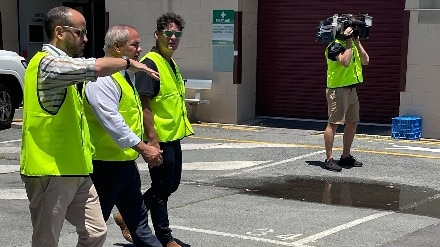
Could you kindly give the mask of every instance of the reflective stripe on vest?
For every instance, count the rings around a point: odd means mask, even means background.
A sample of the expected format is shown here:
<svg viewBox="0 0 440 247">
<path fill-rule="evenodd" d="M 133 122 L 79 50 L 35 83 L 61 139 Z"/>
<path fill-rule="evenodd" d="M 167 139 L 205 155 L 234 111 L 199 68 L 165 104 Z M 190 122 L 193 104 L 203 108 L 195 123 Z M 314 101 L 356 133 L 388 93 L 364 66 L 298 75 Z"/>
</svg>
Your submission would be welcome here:
<svg viewBox="0 0 440 247">
<path fill-rule="evenodd" d="M 43 57 L 49 53 L 39 52 L 29 62 L 25 75 L 24 92 L 23 124 L 22 129 L 22 148 L 20 156 L 20 173 L 27 176 L 82 176 L 89 175 L 92 171 L 91 155 L 89 133 L 87 122 L 84 118 L 83 113 L 83 105 L 78 91 L 75 86 L 68 86 L 65 91 L 65 98 L 59 110 L 56 114 L 52 114 L 42 109 L 38 95 L 37 83 L 40 63 Z"/>
<path fill-rule="evenodd" d="M 158 142 L 168 142 L 181 139 L 194 133 L 193 129 L 187 117 L 187 111 L 185 103 L 185 86 L 177 64 L 171 58 L 171 62 L 175 64 L 176 76 L 168 61 L 159 54 L 155 52 L 149 52 L 140 60 L 142 61 L 146 58 L 151 59 L 157 66 L 160 78 L 160 89 L 158 95 L 150 101 L 154 121 L 154 125 L 158 138 Z"/>
<path fill-rule="evenodd" d="M 133 148 L 120 148 L 113 140 L 106 130 L 101 125 L 94 114 L 87 100 L 85 100 L 85 111 L 91 134 L 91 141 L 94 148 L 93 156 L 93 160 L 116 161 L 121 161 L 134 160 L 138 157 L 138 153 Z M 125 122 L 129 127 L 131 131 L 141 138 L 143 133 L 142 114 L 142 109 L 138 94 L 133 87 L 129 85 L 129 84 L 121 73 L 122 72 L 118 72 L 111 75 L 117 87 L 121 88 L 121 97 L 119 101 L 119 108 L 118 110 Z"/>
<path fill-rule="evenodd" d="M 332 44 L 331 42 L 325 51 L 325 55 L 327 62 L 327 88 L 335 88 L 347 86 L 363 82 L 362 66 L 361 62 L 357 48 L 355 44 L 352 45 L 353 56 L 348 67 L 344 67 L 340 62 L 328 59 L 328 47 Z M 346 43 L 345 41 L 335 40 L 335 42 L 339 43 L 345 47 Z"/>
</svg>

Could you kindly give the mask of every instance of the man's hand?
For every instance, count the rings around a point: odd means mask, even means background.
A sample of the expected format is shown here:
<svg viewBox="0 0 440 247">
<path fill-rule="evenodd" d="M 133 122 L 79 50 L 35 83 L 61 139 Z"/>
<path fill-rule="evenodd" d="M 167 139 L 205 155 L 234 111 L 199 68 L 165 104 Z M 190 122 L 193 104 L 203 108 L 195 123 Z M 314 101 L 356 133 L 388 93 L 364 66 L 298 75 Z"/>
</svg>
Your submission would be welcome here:
<svg viewBox="0 0 440 247">
<path fill-rule="evenodd" d="M 163 163 L 163 159 L 161 154 L 162 152 L 162 150 L 160 150 L 154 147 L 149 145 L 145 145 L 145 149 L 144 150 L 141 154 L 144 160 L 148 163 L 148 167 L 150 168 L 161 165 Z"/>
<path fill-rule="evenodd" d="M 160 150 L 160 146 L 158 142 L 157 141 L 153 142 L 150 142 L 150 140 L 147 144 L 147 146 L 157 150 L 161 153 L 159 153 L 159 157 L 160 158 L 156 159 L 160 161 L 160 164 L 155 165 L 155 163 L 152 163 L 151 167 L 149 162 L 148 164 L 148 161 L 145 162 L 147 162 L 149 167 L 151 168 L 155 166 L 157 166 L 163 163 L 163 159 L 161 155 L 161 154 L 163 151 L 164 150 Z M 144 159 L 145 161 L 145 156 Z"/>
<path fill-rule="evenodd" d="M 137 61 L 133 60 L 131 60 L 131 65 L 129 69 L 130 71 L 135 72 L 141 71 L 145 72 L 151 77 L 156 80 L 160 80 L 159 74 L 158 72 L 151 69 L 146 65 Z"/>
<path fill-rule="evenodd" d="M 143 157 L 144 161 L 148 163 L 148 167 L 150 168 L 161 165 L 163 163 L 163 159 L 161 154 L 162 150 L 150 145 L 148 145 L 142 141 L 137 144 L 138 145 L 131 147 L 135 150 Z"/>
<path fill-rule="evenodd" d="M 344 33 L 343 33 L 346 38 L 351 38 L 353 33 L 353 31 L 352 27 L 347 27 L 344 31 Z"/>
<path fill-rule="evenodd" d="M 356 45 L 358 48 L 359 46 L 360 41 L 359 36 L 355 36 L 357 37 L 353 37 L 353 41 Z"/>
<path fill-rule="evenodd" d="M 158 149 L 160 149 L 160 146 L 158 142 L 156 141 L 148 141 L 147 145 L 152 146 Z"/>
</svg>

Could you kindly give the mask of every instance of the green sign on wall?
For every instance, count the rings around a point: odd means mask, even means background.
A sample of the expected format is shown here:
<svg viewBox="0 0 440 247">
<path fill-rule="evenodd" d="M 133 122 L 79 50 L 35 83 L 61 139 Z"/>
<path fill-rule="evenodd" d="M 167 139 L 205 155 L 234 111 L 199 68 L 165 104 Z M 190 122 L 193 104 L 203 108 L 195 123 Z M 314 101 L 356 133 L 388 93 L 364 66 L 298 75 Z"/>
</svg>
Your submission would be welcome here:
<svg viewBox="0 0 440 247">
<path fill-rule="evenodd" d="M 233 45 L 234 29 L 234 10 L 213 10 L 212 29 L 212 45 Z"/>
</svg>

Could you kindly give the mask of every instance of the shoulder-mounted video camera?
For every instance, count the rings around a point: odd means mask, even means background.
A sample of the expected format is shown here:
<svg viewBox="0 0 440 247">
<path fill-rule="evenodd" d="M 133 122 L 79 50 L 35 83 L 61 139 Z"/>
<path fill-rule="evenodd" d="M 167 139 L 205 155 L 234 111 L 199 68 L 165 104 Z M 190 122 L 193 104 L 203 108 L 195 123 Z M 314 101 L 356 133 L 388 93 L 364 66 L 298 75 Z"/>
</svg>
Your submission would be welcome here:
<svg viewBox="0 0 440 247">
<path fill-rule="evenodd" d="M 352 37 L 367 38 L 369 37 L 369 30 L 372 25 L 372 21 L 373 17 L 366 14 L 352 15 L 354 14 L 344 14 L 340 15 L 336 14 L 323 21 L 321 21 L 317 29 L 317 40 L 325 43 L 329 43 L 335 39 L 347 39 Z M 353 34 L 350 36 L 344 36 L 344 30 L 350 26 L 353 30 Z"/>
</svg>

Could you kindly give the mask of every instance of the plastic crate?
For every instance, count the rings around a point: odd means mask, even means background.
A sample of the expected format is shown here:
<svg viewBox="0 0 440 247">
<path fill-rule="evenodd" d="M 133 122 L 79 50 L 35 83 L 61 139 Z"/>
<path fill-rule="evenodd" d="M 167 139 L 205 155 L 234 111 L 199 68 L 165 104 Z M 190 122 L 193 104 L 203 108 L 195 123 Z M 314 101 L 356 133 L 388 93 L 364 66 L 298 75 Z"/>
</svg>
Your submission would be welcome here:
<svg viewBox="0 0 440 247">
<path fill-rule="evenodd" d="M 421 117 L 413 116 L 401 116 L 393 118 L 392 119 L 392 126 L 391 137 L 394 139 L 399 139 L 418 140 L 421 138 L 422 130 L 422 121 Z"/>
</svg>

